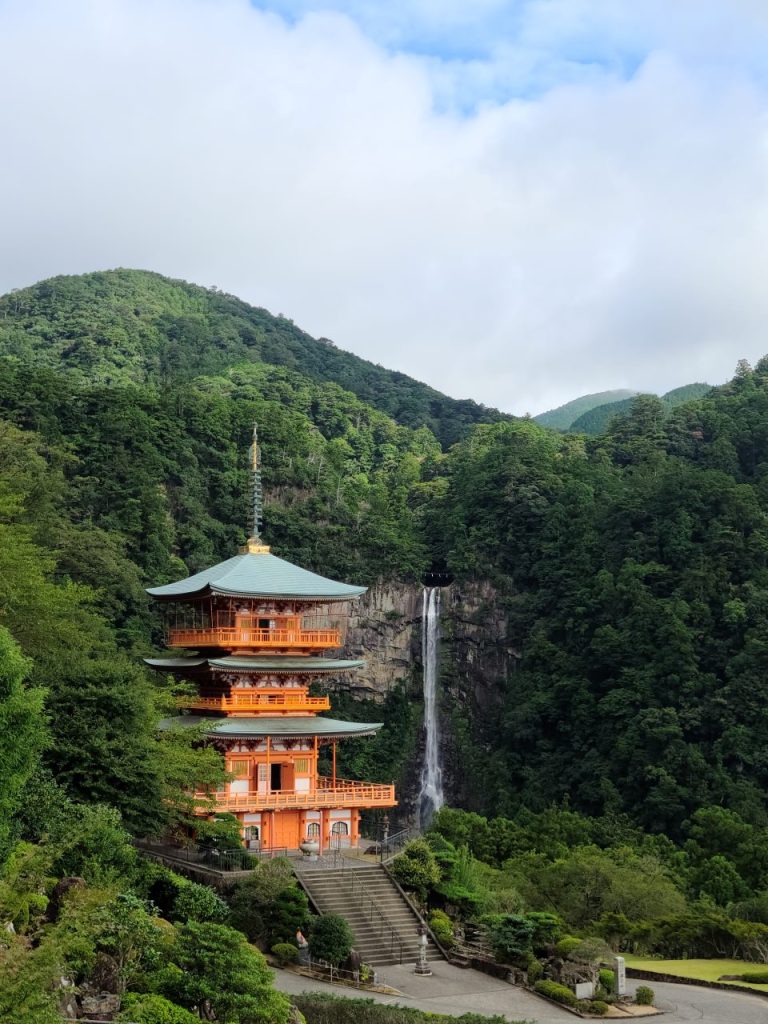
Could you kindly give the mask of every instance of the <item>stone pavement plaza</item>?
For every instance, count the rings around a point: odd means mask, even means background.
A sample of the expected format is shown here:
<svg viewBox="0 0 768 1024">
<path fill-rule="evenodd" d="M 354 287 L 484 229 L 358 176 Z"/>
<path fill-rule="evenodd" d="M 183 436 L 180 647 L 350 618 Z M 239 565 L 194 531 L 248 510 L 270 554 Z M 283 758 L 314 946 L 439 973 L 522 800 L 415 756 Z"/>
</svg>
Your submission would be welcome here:
<svg viewBox="0 0 768 1024">
<path fill-rule="evenodd" d="M 534 1024 L 561 1024 L 565 1021 L 575 1022 L 579 1018 L 520 989 L 471 969 L 461 969 L 442 962 L 432 963 L 433 977 L 416 977 L 410 964 L 383 969 L 383 981 L 403 994 L 396 996 L 365 992 L 315 981 L 286 971 L 276 971 L 276 986 L 283 991 L 294 994 L 306 991 L 320 991 L 353 997 L 371 998 L 378 1002 L 414 1007 L 422 1010 L 459 1016 L 468 1012 L 504 1015 L 509 1021 L 528 1021 Z M 694 986 L 660 983 L 635 982 L 628 979 L 630 990 L 638 984 L 650 984 L 657 996 L 656 1005 L 665 1012 L 663 1017 L 647 1018 L 664 1024 L 671 1022 L 698 1021 L 702 1024 L 768 1024 L 768 999 L 736 991 L 731 992 Z"/>
</svg>

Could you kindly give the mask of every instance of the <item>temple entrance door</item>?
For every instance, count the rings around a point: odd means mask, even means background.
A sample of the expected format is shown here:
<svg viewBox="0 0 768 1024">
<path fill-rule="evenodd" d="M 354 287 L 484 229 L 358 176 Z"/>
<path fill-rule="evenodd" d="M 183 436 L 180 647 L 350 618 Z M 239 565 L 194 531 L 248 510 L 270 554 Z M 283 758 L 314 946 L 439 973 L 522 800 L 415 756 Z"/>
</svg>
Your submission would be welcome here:
<svg viewBox="0 0 768 1024">
<path fill-rule="evenodd" d="M 282 770 L 283 766 L 280 764 L 271 764 L 270 769 L 271 776 L 270 781 L 270 787 L 271 791 L 280 791 L 282 788 Z"/>
<path fill-rule="evenodd" d="M 300 823 L 298 811 L 279 811 L 274 814 L 274 833 L 273 848 L 285 848 L 291 850 L 297 849 L 301 840 L 299 827 Z"/>
</svg>

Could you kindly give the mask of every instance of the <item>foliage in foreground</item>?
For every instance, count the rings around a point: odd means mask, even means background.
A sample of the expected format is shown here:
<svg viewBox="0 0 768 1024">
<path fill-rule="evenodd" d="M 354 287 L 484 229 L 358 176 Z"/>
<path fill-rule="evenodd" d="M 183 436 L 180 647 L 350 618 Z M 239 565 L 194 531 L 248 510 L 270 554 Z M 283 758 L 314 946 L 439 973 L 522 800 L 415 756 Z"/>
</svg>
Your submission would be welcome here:
<svg viewBox="0 0 768 1024">
<path fill-rule="evenodd" d="M 349 999 L 326 994 L 306 992 L 294 997 L 294 1003 L 305 1016 L 308 1024 L 444 1024 L 507 1024 L 506 1018 L 498 1015 L 490 1016 L 473 1013 L 464 1014 L 458 1017 L 436 1014 L 399 1006 L 381 1004 L 369 999 Z"/>
<path fill-rule="evenodd" d="M 649 952 L 665 957 L 727 957 L 762 962 L 768 957 L 768 925 L 766 921 L 768 865 L 765 861 L 765 833 L 724 808 L 702 808 L 683 827 L 688 837 L 682 846 L 634 827 L 629 819 L 619 817 L 589 818 L 567 810 L 552 808 L 539 814 L 523 811 L 513 819 L 497 818 L 489 820 L 475 814 L 443 807 L 435 816 L 427 840 L 441 877 L 429 887 L 428 900 L 431 908 L 448 909 L 453 918 L 483 921 L 492 945 L 501 959 L 523 961 L 541 948 L 553 946 L 558 956 L 591 959 L 587 949 L 601 943 L 616 949 Z M 564 923 L 574 935 L 558 935 L 558 923 Z M 542 919 L 550 919 L 549 934 L 542 934 Z M 754 896 L 733 900 L 754 887 Z"/>
<path fill-rule="evenodd" d="M 274 990 L 264 957 L 240 932 L 215 920 L 228 910 L 215 894 L 162 868 L 139 861 L 112 809 L 85 808 L 61 842 L 17 843 L 0 872 L 0 921 L 5 937 L 0 947 L 0 1024 L 52 1024 L 61 1020 L 57 1008 L 61 978 L 66 979 L 71 991 L 104 991 L 126 997 L 125 1006 L 136 1010 L 136 1015 L 125 1017 L 143 1024 L 185 1024 L 190 1019 L 215 1019 L 224 1024 L 287 1024 L 290 1005 L 286 997 Z M 145 897 L 149 889 L 167 894 L 175 924 L 160 917 L 156 906 Z M 73 872 L 63 879 L 58 876 L 63 863 Z"/>
</svg>

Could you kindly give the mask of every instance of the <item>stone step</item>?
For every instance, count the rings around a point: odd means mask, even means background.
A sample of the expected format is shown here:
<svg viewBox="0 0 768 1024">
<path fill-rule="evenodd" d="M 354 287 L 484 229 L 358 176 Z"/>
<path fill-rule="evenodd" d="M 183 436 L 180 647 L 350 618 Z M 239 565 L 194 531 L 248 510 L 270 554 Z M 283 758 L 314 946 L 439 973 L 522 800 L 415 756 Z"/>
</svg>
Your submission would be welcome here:
<svg viewBox="0 0 768 1024">
<path fill-rule="evenodd" d="M 350 876 L 350 869 L 327 868 L 300 870 L 296 873 L 320 913 L 337 913 L 348 921 L 355 939 L 355 947 L 364 961 L 377 968 L 399 963 L 417 963 L 420 945 L 418 932 L 419 918 L 379 864 L 357 866 L 353 872 L 365 887 L 365 895 L 356 890 Z M 442 955 L 430 938 L 425 953 L 428 961 L 433 962 L 442 959 Z M 369 896 L 383 917 L 385 924 L 365 904 Z M 394 953 L 390 928 L 394 931 L 397 939 Z"/>
</svg>

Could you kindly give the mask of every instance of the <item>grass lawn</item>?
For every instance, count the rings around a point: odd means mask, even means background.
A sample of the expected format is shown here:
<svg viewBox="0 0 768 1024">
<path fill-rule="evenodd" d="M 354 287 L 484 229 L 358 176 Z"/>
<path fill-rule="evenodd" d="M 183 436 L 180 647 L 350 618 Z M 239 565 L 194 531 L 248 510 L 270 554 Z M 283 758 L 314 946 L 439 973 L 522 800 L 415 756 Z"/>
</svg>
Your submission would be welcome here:
<svg viewBox="0 0 768 1024">
<path fill-rule="evenodd" d="M 697 980 L 718 981 L 722 974 L 738 974 L 768 970 L 768 966 L 744 961 L 727 959 L 717 960 L 700 959 L 668 960 L 647 959 L 629 954 L 624 954 L 626 966 L 640 970 L 672 975 Z M 723 982 L 736 987 L 749 988 L 763 992 L 768 992 L 768 984 L 754 984 L 737 981 Z"/>
</svg>

